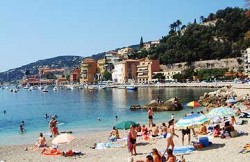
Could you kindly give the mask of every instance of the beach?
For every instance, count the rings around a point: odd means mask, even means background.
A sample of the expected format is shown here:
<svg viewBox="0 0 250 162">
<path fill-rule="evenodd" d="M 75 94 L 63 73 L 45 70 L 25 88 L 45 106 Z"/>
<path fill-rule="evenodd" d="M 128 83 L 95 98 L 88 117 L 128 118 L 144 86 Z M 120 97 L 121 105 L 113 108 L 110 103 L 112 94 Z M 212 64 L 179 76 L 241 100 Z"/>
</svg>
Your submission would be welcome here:
<svg viewBox="0 0 250 162">
<path fill-rule="evenodd" d="M 81 151 L 82 155 L 78 155 L 70 157 L 66 157 L 58 155 L 54 156 L 50 156 L 42 155 L 40 150 L 34 150 L 34 145 L 35 141 L 30 141 L 30 144 L 26 145 L 22 145 L 0 146 L 0 161 L 13 162 L 17 161 L 19 162 L 34 161 L 38 162 L 51 161 L 56 162 L 63 161 L 67 162 L 70 161 L 74 161 L 78 162 L 82 161 L 109 162 L 127 162 L 131 157 L 126 145 L 126 139 L 115 142 L 115 147 L 97 150 L 92 148 L 94 144 L 100 142 L 107 143 L 110 131 L 104 131 L 96 133 L 77 135 L 75 140 L 74 140 L 68 144 L 58 146 L 62 150 L 66 150 L 73 149 L 71 150 Z M 250 159 L 250 153 L 243 154 L 239 153 L 243 148 L 244 144 L 250 143 L 249 135 L 243 135 L 238 137 L 228 139 L 214 138 L 210 139 L 213 145 L 201 149 L 197 149 L 189 154 L 184 154 L 185 161 L 194 162 L 225 161 L 236 162 L 248 162 Z M 166 144 L 166 139 L 162 138 L 158 139 L 150 138 L 152 139 L 146 141 L 141 138 L 137 138 L 137 151 L 138 155 L 132 156 L 134 161 L 139 160 L 145 160 L 145 157 L 151 152 L 152 148 L 157 148 L 160 152 L 165 148 Z M 237 131 L 241 131 L 245 133 L 250 133 L 250 119 L 245 119 L 243 120 L 248 120 L 248 124 L 242 125 L 236 125 L 235 128 Z M 243 96 L 247 94 L 249 89 L 243 89 L 244 87 L 240 88 L 235 88 L 234 90 L 238 96 Z M 181 146 L 181 131 L 175 131 L 180 137 L 174 137 L 175 146 L 177 147 Z M 127 137 L 128 130 L 119 130 L 120 137 L 125 138 Z M 51 145 L 51 138 L 46 138 L 50 147 Z M 242 119 L 236 118 L 236 122 L 240 122 Z M 191 141 L 195 141 L 197 140 L 191 136 Z M 181 159 L 179 155 L 177 155 L 177 159 Z M 187 144 L 187 137 L 185 137 L 185 141 Z M 146 125 L 148 123 L 140 123 Z M 157 123 L 158 127 L 161 123 Z M 145 113 L 145 118 L 147 117 Z"/>
</svg>

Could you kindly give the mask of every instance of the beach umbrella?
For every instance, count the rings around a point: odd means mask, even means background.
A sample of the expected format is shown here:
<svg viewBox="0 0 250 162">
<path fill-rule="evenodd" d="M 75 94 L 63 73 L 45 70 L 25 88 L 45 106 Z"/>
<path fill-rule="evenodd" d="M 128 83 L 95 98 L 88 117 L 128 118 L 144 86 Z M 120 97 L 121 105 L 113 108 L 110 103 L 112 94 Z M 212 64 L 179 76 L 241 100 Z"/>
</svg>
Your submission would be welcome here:
<svg viewBox="0 0 250 162">
<path fill-rule="evenodd" d="M 193 115 L 189 115 L 179 120 L 178 121 L 175 125 L 176 128 L 181 129 L 186 129 L 188 127 L 197 127 L 204 123 L 209 121 L 209 118 L 206 116 L 202 114 L 191 114 Z"/>
<path fill-rule="evenodd" d="M 138 125 L 133 121 L 123 121 L 119 123 L 115 126 L 117 129 L 125 129 L 125 130 L 130 128 L 131 125 Z"/>
<path fill-rule="evenodd" d="M 234 110 L 232 108 L 224 107 L 217 107 L 219 108 L 215 108 L 211 110 L 207 115 L 206 113 L 207 117 L 212 118 L 219 117 L 223 117 L 221 118 L 228 116 L 234 116 L 235 114 Z"/>
<path fill-rule="evenodd" d="M 195 108 L 193 107 L 199 107 L 201 105 L 197 102 L 199 101 L 192 101 L 188 103 L 185 105 L 187 106 Z"/>
<path fill-rule="evenodd" d="M 52 140 L 52 144 L 56 145 L 63 144 L 68 144 L 75 139 L 76 139 L 76 137 L 72 135 L 67 133 L 62 133 L 64 134 L 61 134 L 57 136 Z"/>
<path fill-rule="evenodd" d="M 236 103 L 237 101 L 231 98 L 231 99 L 226 100 L 226 103 Z"/>
</svg>

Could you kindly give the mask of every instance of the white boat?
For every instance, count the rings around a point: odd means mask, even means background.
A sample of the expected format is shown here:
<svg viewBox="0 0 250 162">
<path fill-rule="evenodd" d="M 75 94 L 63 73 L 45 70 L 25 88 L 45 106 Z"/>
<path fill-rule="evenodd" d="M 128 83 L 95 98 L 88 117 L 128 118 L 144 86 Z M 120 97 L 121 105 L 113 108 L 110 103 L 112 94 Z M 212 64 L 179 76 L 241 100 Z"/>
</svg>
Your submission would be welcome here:
<svg viewBox="0 0 250 162">
<path fill-rule="evenodd" d="M 126 89 L 126 86 L 119 86 L 116 88 L 121 89 Z"/>
<path fill-rule="evenodd" d="M 44 92 L 48 92 L 48 89 L 44 88 L 43 91 Z"/>
<path fill-rule="evenodd" d="M 53 91 L 58 91 L 58 87 L 56 85 L 53 89 Z"/>
<path fill-rule="evenodd" d="M 108 88 L 104 85 L 99 85 L 98 89 L 99 88 L 100 89 L 104 89 Z"/>
<path fill-rule="evenodd" d="M 128 90 L 132 90 L 134 91 L 138 90 L 138 87 L 134 86 L 126 86 L 127 91 Z"/>
</svg>

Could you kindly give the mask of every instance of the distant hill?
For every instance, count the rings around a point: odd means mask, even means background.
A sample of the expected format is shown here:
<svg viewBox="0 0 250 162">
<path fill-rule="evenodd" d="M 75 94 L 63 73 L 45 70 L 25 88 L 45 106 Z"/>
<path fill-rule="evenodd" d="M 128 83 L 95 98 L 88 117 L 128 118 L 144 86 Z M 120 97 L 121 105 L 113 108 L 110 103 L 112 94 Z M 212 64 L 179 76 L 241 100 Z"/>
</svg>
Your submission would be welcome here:
<svg viewBox="0 0 250 162">
<path fill-rule="evenodd" d="M 70 68 L 79 67 L 80 64 L 84 57 L 78 56 L 59 56 L 57 57 L 56 57 L 40 60 L 37 61 L 17 68 L 11 69 L 7 71 L 0 73 L 0 82 L 13 82 L 22 79 L 26 70 L 30 70 L 29 71 L 31 75 L 36 74 L 38 74 L 38 68 L 47 66 L 53 68 Z M 103 59 L 105 55 L 106 52 L 100 52 L 102 53 L 95 54 L 91 56 L 90 57 L 96 60 Z M 139 46 L 140 45 L 132 45 L 128 47 L 135 49 L 133 50 L 138 50 Z M 114 50 L 117 51 L 122 48 L 118 48 Z"/>
<path fill-rule="evenodd" d="M 47 66 L 53 68 L 68 68 L 79 67 L 81 60 L 82 62 L 83 57 L 79 56 L 60 56 L 56 57 L 37 61 L 23 66 L 0 73 L 0 82 L 9 82 L 18 80 L 22 79 L 26 70 L 30 70 L 29 71 L 31 75 L 36 74 L 38 74 L 38 68 Z"/>
</svg>

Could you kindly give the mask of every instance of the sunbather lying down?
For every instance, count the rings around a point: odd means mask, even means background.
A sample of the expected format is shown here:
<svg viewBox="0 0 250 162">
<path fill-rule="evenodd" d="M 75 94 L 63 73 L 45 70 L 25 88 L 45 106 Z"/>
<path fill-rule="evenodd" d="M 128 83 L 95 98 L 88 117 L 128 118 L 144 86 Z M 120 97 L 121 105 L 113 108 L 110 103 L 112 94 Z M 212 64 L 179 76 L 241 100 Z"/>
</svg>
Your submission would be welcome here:
<svg viewBox="0 0 250 162">
<path fill-rule="evenodd" d="M 53 148 L 49 147 L 48 148 L 44 148 L 41 153 L 41 154 L 46 155 L 62 155 L 62 154 L 57 148 Z"/>
<path fill-rule="evenodd" d="M 42 152 L 43 155 L 57 155 L 70 156 L 77 155 L 81 155 L 83 154 L 79 151 L 74 151 L 70 150 L 62 152 L 60 151 L 56 148 L 44 148 Z"/>
</svg>

